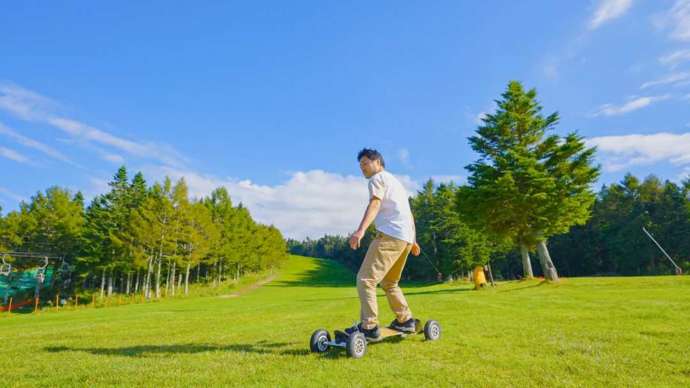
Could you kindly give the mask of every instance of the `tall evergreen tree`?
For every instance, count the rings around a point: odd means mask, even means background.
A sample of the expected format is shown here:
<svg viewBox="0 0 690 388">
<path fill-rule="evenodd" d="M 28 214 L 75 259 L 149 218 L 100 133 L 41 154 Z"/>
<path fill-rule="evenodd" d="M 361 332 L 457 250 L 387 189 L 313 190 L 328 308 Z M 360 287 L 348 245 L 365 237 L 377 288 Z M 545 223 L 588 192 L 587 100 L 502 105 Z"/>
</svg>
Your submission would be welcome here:
<svg viewBox="0 0 690 388">
<path fill-rule="evenodd" d="M 572 132 L 563 139 L 557 135 L 547 135 L 558 123 L 559 118 L 557 112 L 545 117 L 541 115 L 542 108 L 537 101 L 535 89 L 525 91 L 519 82 L 511 81 L 497 104 L 497 112 L 485 116 L 476 134 L 469 139 L 471 147 L 481 156 L 476 162 L 468 166 L 470 190 L 462 190 L 459 202 L 463 212 L 468 214 L 490 234 L 500 240 L 511 240 L 520 246 L 523 254 L 524 274 L 527 278 L 532 274 L 527 250 L 536 246 L 545 277 L 553 282 L 558 280 L 557 272 L 550 257 L 546 242 L 549 237 L 567 232 L 571 226 L 586 223 L 595 197 L 589 186 L 598 178 L 599 168 L 591 165 L 595 149 L 587 149 L 581 137 Z"/>
</svg>

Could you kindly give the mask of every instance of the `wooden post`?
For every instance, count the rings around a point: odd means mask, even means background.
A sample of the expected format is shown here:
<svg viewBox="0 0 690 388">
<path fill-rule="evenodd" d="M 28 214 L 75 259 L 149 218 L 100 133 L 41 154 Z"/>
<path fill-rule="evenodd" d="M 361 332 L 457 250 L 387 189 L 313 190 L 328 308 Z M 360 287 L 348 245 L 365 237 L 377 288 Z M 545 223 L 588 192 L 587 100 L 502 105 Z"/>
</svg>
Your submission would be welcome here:
<svg viewBox="0 0 690 388">
<path fill-rule="evenodd" d="M 95 294 L 92 294 L 92 307 L 95 307 Z"/>
<path fill-rule="evenodd" d="M 56 303 L 55 305 L 56 311 L 59 311 L 59 292 L 56 296 Z"/>
<path fill-rule="evenodd" d="M 9 300 L 8 313 L 11 313 L 12 311 L 12 305 L 13 299 L 11 296 Z"/>
<path fill-rule="evenodd" d="M 493 288 L 494 286 L 495 288 L 495 284 L 490 263 L 487 263 L 487 267 L 489 276 L 490 278 L 490 282 Z"/>
<path fill-rule="evenodd" d="M 38 313 L 38 309 L 39 299 L 37 296 L 35 299 L 34 313 Z"/>
</svg>

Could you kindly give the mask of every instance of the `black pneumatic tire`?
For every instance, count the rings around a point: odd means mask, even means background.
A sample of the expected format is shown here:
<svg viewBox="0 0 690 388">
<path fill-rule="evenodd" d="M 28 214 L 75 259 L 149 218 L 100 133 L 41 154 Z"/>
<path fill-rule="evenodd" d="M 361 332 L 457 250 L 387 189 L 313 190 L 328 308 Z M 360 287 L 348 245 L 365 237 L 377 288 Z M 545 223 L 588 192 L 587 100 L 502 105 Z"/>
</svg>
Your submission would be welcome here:
<svg viewBox="0 0 690 388">
<path fill-rule="evenodd" d="M 322 353 L 328 350 L 329 345 L 328 344 L 331 340 L 330 334 L 326 330 L 322 329 L 317 329 L 312 335 L 310 341 L 310 348 L 311 352 L 318 353 Z"/>
<path fill-rule="evenodd" d="M 441 326 L 436 320 L 430 320 L 426 322 L 424 329 L 424 334 L 426 339 L 432 341 L 438 340 L 441 335 Z"/>
<path fill-rule="evenodd" d="M 346 350 L 348 355 L 353 358 L 360 358 L 364 356 L 366 352 L 367 344 L 366 338 L 363 333 L 359 332 L 354 332 L 348 339 L 346 345 Z"/>
</svg>

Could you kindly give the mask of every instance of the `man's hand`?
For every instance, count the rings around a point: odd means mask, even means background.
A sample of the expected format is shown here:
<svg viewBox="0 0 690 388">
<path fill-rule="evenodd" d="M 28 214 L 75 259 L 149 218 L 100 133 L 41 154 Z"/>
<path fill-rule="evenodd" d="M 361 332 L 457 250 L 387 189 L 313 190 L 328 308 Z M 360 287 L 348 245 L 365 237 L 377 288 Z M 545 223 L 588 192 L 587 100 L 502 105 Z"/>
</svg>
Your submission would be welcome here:
<svg viewBox="0 0 690 388">
<path fill-rule="evenodd" d="M 351 236 L 349 240 L 349 244 L 351 248 L 351 249 L 355 250 L 359 248 L 360 247 L 360 243 L 362 239 L 364 236 L 364 231 L 360 230 L 356 230 Z"/>
<path fill-rule="evenodd" d="M 419 256 L 421 252 L 421 248 L 417 242 L 415 242 L 412 247 L 411 250 L 412 255 L 417 256 Z"/>
</svg>

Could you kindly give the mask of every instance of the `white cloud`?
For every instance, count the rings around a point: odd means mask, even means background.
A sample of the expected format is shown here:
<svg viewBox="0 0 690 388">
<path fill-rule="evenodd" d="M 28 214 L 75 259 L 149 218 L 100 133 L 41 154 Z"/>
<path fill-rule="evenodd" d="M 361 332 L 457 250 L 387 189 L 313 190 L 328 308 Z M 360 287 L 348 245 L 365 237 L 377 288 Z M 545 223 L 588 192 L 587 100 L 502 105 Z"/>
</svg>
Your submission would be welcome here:
<svg viewBox="0 0 690 388">
<path fill-rule="evenodd" d="M 474 117 L 473 122 L 478 125 L 482 125 L 484 124 L 482 120 L 486 117 L 487 113 L 488 112 L 481 111 L 483 112 L 480 112 Z"/>
<path fill-rule="evenodd" d="M 170 167 L 150 166 L 143 169 L 146 176 L 161 181 L 165 175 L 176 181 L 183 176 L 189 187 L 190 196 L 199 198 L 207 195 L 217 187 L 226 187 L 235 205 L 241 203 L 249 209 L 254 219 L 265 224 L 272 224 L 279 228 L 285 237 L 301 239 L 307 237 L 318 238 L 325 234 L 347 235 L 356 229 L 366 208 L 368 194 L 366 178 L 360 176 L 344 175 L 317 170 L 293 173 L 286 182 L 275 185 L 261 185 L 248 180 L 241 180 L 230 178 L 220 178 L 191 171 L 180 170 Z M 412 196 L 420 186 L 407 176 L 397 176 Z"/>
<path fill-rule="evenodd" d="M 408 149 L 406 148 L 402 148 L 398 150 L 398 157 L 401 163 L 408 168 L 411 167 L 410 158 L 410 153 Z"/>
<path fill-rule="evenodd" d="M 676 1 L 670 10 L 660 15 L 656 15 L 653 21 L 656 26 L 661 29 L 670 31 L 670 38 L 681 41 L 690 41 L 690 0 L 676 0 Z"/>
<path fill-rule="evenodd" d="M 317 238 L 327 233 L 345 235 L 351 233 L 359 224 L 367 203 L 367 180 L 361 176 L 344 175 L 317 170 L 292 173 L 286 181 L 275 185 L 261 185 L 251 181 L 232 178 L 221 178 L 199 172 L 185 166 L 186 160 L 171 147 L 164 144 L 147 143 L 123 138 L 76 120 L 54 113 L 57 104 L 38 94 L 18 87 L 0 84 L 0 110 L 6 111 L 23 120 L 50 125 L 68 135 L 68 142 L 85 146 L 105 160 L 117 163 L 129 160 L 131 156 L 139 156 L 149 166 L 141 168 L 149 182 L 160 181 L 167 175 L 175 180 L 184 177 L 188 183 L 190 195 L 197 198 L 208 195 L 215 188 L 222 186 L 227 188 L 235 204 L 242 203 L 249 209 L 254 219 L 265 224 L 273 224 L 283 232 L 284 236 L 302 239 L 307 236 Z M 57 158 L 61 157 L 60 152 L 4 127 L 2 133 L 27 146 L 32 147 Z M 90 176 L 84 194 L 87 199 L 109 190 L 107 179 Z M 420 186 L 408 176 L 397 176 L 412 196 Z M 409 150 L 401 148 L 398 155 L 402 162 L 409 161 L 410 155 Z M 17 154 L 5 152 L 17 159 Z"/>
<path fill-rule="evenodd" d="M 600 0 L 596 9 L 590 19 L 589 28 L 593 30 L 599 27 L 606 22 L 620 17 L 628 11 L 632 4 L 632 0 Z"/>
<path fill-rule="evenodd" d="M 17 202 L 24 200 L 24 197 L 6 188 L 0 186 L 0 194 L 13 200 Z"/>
<path fill-rule="evenodd" d="M 93 145 L 98 145 L 111 147 L 119 151 L 145 159 L 152 159 L 168 165 L 180 165 L 187 161 L 184 157 L 168 145 L 148 142 L 140 142 L 120 137 L 76 120 L 58 115 L 52 112 L 58 107 L 55 102 L 37 93 L 27 90 L 15 85 L 0 84 L 0 109 L 4 110 L 23 120 L 48 124 L 66 133 L 83 145 L 93 150 Z"/>
<path fill-rule="evenodd" d="M 659 62 L 663 65 L 668 66 L 673 69 L 683 62 L 690 61 L 690 49 L 681 49 L 665 55 L 659 58 Z"/>
<path fill-rule="evenodd" d="M 547 79 L 554 80 L 558 79 L 559 75 L 558 63 L 554 62 L 550 62 L 543 65 L 543 66 L 542 70 Z"/>
<path fill-rule="evenodd" d="M 55 159 L 69 163 L 77 166 L 79 166 L 57 150 L 45 144 L 20 134 L 8 127 L 0 123 L 0 133 L 14 140 L 18 143 L 26 147 L 35 149 Z"/>
<path fill-rule="evenodd" d="M 558 50 L 548 53 L 539 63 L 539 72 L 548 80 L 556 82 L 561 78 L 561 72 L 569 73 L 577 72 L 576 68 L 581 67 L 590 61 L 583 53 L 591 41 L 591 36 L 592 32 L 604 24 L 621 17 L 632 7 L 632 0 L 590 0 L 594 5 L 593 10 L 587 21 L 586 28 L 571 38 L 561 42 Z"/>
<path fill-rule="evenodd" d="M 111 189 L 109 185 L 109 180 L 102 178 L 92 176 L 88 178 L 89 186 L 84 190 L 82 190 L 86 200 L 92 200 L 96 196 L 107 192 Z"/>
<path fill-rule="evenodd" d="M 587 139 L 588 146 L 596 146 L 599 154 L 603 159 L 604 168 L 608 171 L 615 172 L 634 165 L 647 165 L 662 161 L 667 161 L 676 165 L 690 165 L 690 133 L 677 134 L 661 132 L 653 134 L 633 134 L 617 136 L 608 136 L 596 137 Z"/>
<path fill-rule="evenodd" d="M 665 100 L 671 97 L 668 95 L 664 95 L 660 96 L 649 96 L 632 98 L 627 102 L 622 105 L 605 104 L 600 107 L 598 111 L 593 114 L 593 117 L 604 116 L 613 116 L 625 114 L 648 106 L 656 102 Z"/>
<path fill-rule="evenodd" d="M 101 147 L 96 146 L 92 146 L 92 150 L 96 153 L 98 153 L 101 159 L 110 163 L 118 165 L 123 165 L 126 163 L 126 159 L 123 155 L 116 153 L 111 152 Z"/>
<path fill-rule="evenodd" d="M 125 161 L 124 157 L 121 156 L 121 155 L 109 153 L 106 153 L 102 155 L 104 160 L 111 162 L 115 164 L 123 164 Z"/>
<path fill-rule="evenodd" d="M 492 103 L 487 104 L 480 112 L 475 115 L 472 116 L 472 120 L 474 124 L 478 125 L 482 125 L 485 123 L 482 121 L 487 115 L 496 110 L 496 106 L 495 102 L 490 102 Z"/>
<path fill-rule="evenodd" d="M 676 86 L 685 84 L 690 81 L 690 73 L 684 72 L 670 74 L 658 80 L 652 81 L 647 82 L 641 85 L 641 89 L 645 89 L 650 87 L 662 85 L 676 85 Z"/>
<path fill-rule="evenodd" d="M 27 164 L 31 164 L 30 160 L 27 157 L 16 151 L 5 147 L 0 146 L 0 156 L 14 161 L 17 162 Z"/>
<path fill-rule="evenodd" d="M 44 109 L 54 109 L 59 105 L 52 100 L 33 92 L 11 84 L 0 84 L 0 109 L 8 111 L 20 118 L 26 120 L 33 120 L 38 116 L 45 115 Z"/>
<path fill-rule="evenodd" d="M 676 178 L 676 180 L 681 182 L 687 179 L 689 179 L 690 181 L 690 167 L 685 167 L 681 172 Z"/>
</svg>

